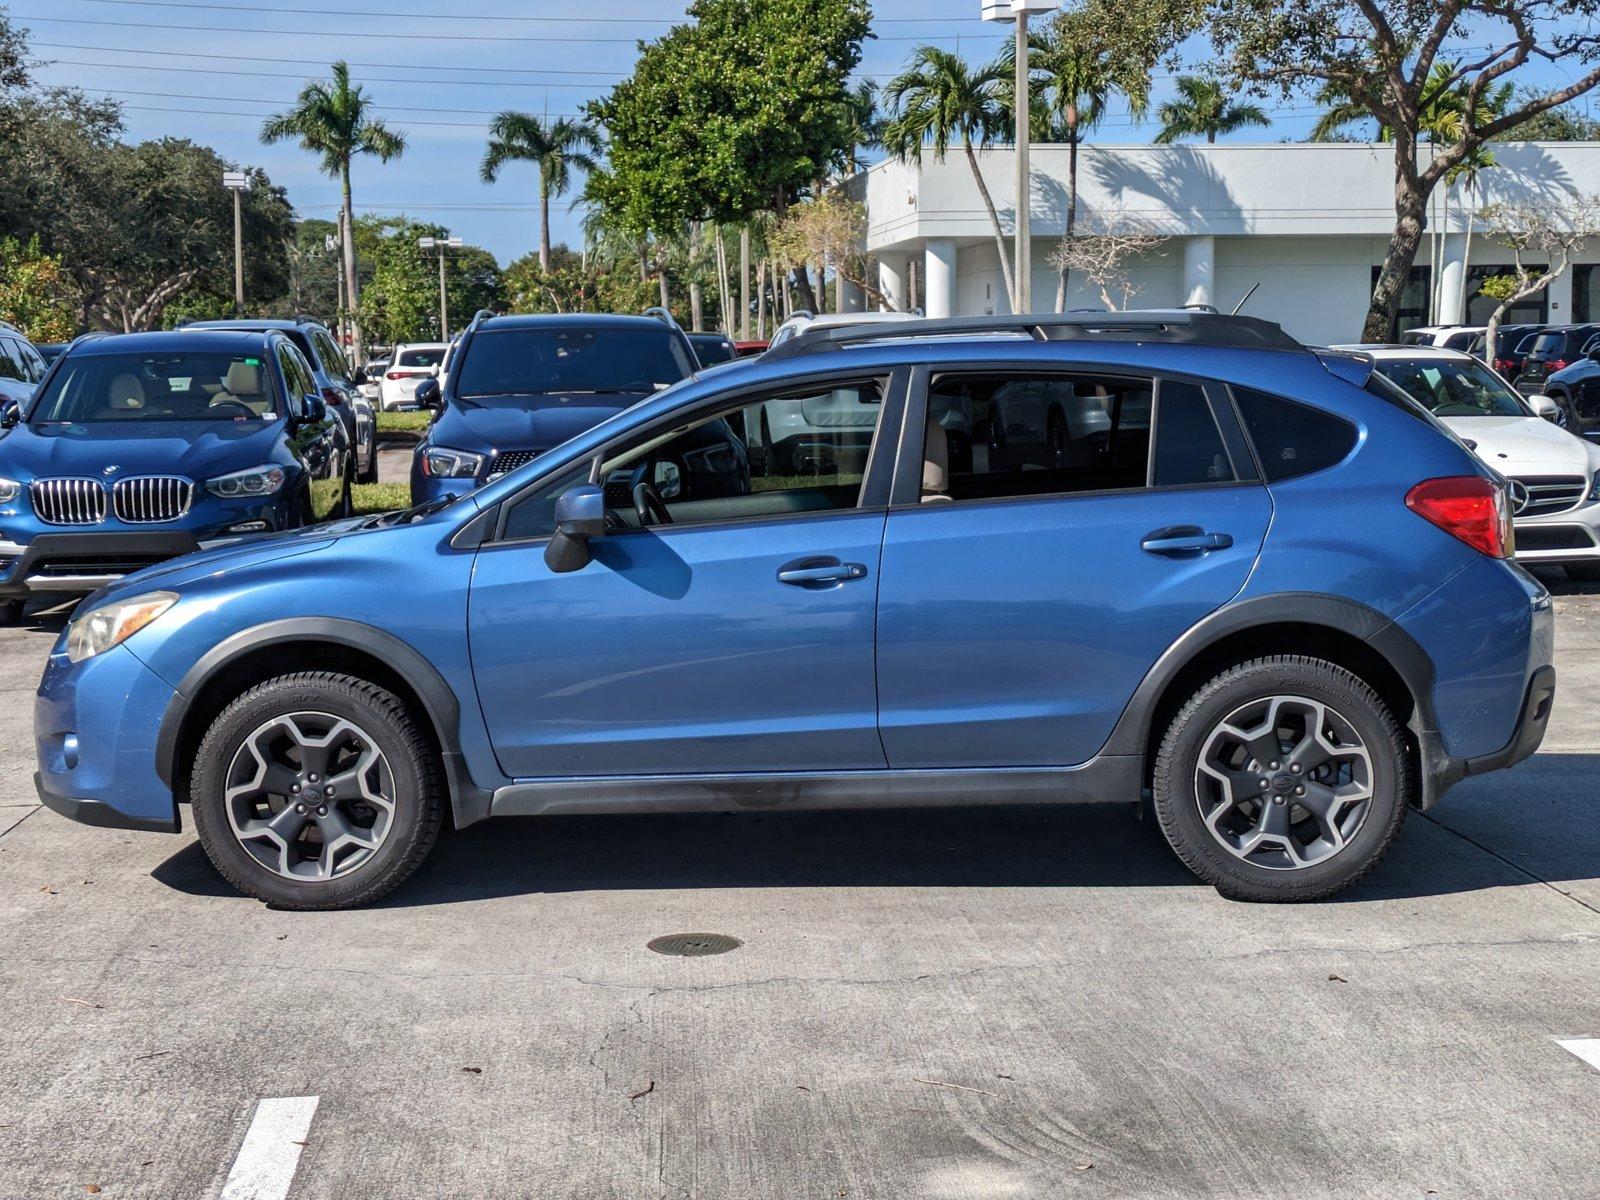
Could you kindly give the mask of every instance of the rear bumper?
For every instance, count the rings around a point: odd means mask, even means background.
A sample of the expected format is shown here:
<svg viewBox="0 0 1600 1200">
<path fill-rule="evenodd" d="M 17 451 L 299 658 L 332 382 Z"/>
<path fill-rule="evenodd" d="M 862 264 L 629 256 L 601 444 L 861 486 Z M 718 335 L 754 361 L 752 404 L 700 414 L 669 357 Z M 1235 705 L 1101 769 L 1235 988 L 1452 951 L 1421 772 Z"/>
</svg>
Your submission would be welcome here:
<svg viewBox="0 0 1600 1200">
<path fill-rule="evenodd" d="M 1528 683 L 1521 710 L 1510 741 L 1501 750 L 1474 758 L 1451 756 L 1445 751 L 1442 739 L 1436 731 L 1420 734 L 1423 773 L 1422 807 L 1426 810 L 1449 789 L 1464 778 L 1512 767 L 1533 755 L 1542 742 L 1553 706 L 1556 679 L 1554 667 L 1546 665 L 1536 670 Z"/>
</svg>

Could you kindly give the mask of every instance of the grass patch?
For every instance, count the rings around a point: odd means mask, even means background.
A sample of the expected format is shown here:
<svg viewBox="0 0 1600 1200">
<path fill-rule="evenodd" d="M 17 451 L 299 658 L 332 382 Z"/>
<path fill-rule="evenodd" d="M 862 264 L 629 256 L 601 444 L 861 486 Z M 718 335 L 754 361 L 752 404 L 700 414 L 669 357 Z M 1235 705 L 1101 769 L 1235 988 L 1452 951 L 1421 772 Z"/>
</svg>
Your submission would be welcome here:
<svg viewBox="0 0 1600 1200">
<path fill-rule="evenodd" d="M 433 414 L 425 410 L 400 412 L 376 412 L 376 425 L 378 433 L 413 432 L 420 432 L 426 429 Z"/>
<path fill-rule="evenodd" d="M 390 483 L 356 484 L 352 486 L 354 512 L 358 515 L 371 515 L 411 507 L 410 488 L 408 483 L 388 482 Z"/>
</svg>

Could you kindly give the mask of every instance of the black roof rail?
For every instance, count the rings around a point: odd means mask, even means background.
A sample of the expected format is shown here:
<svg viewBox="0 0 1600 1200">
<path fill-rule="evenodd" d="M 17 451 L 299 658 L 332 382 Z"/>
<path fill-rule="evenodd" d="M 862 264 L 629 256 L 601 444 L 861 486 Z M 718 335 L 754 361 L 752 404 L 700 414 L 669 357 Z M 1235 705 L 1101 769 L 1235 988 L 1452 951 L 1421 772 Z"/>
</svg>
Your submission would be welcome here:
<svg viewBox="0 0 1600 1200">
<path fill-rule="evenodd" d="M 676 329 L 681 328 L 667 307 L 657 305 L 648 307 L 642 310 L 641 316 L 650 317 L 662 321 L 670 327 Z"/>
<path fill-rule="evenodd" d="M 1284 332 L 1278 324 L 1257 318 L 1183 309 L 1173 309 L 967 317 L 809 328 L 781 345 L 767 351 L 764 358 L 788 358 L 849 345 L 887 341 L 981 336 L 987 334 L 1018 334 L 1040 341 L 1092 340 L 1151 341 L 1236 348 L 1307 352 L 1304 345 Z"/>
<path fill-rule="evenodd" d="M 482 321 L 494 318 L 497 314 L 486 308 L 476 310 L 467 327 L 467 331 L 476 328 Z M 458 331 L 456 338 L 451 340 L 458 340 L 464 331 Z"/>
</svg>

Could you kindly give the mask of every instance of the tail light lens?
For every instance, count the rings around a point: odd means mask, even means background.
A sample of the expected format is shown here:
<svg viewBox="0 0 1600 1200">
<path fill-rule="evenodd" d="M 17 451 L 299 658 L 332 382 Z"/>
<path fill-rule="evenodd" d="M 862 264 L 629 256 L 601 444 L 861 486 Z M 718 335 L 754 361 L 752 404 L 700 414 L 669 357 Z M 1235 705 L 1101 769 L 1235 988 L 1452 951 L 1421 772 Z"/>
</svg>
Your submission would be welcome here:
<svg viewBox="0 0 1600 1200">
<path fill-rule="evenodd" d="M 1509 372 L 1514 369 L 1515 364 L 1513 360 L 1506 358 L 1496 358 L 1493 363 L 1494 369 L 1498 372 L 1503 374 Z"/>
<path fill-rule="evenodd" d="M 1549 361 L 1547 365 L 1550 372 L 1558 371 L 1566 368 L 1569 364 L 1567 360 L 1563 358 L 1557 358 Z"/>
<path fill-rule="evenodd" d="M 336 389 L 330 386 L 322 389 L 322 394 L 325 401 L 329 406 L 338 407 L 344 403 L 343 395 Z"/>
<path fill-rule="evenodd" d="M 1514 553 L 1514 535 L 1505 489 L 1501 484 L 1476 476 L 1431 478 L 1418 484 L 1406 496 L 1406 506 L 1433 524 L 1487 556 L 1504 559 Z"/>
<path fill-rule="evenodd" d="M 392 370 L 386 373 L 385 378 L 392 381 L 401 379 L 409 376 L 409 372 L 397 371 Z"/>
</svg>

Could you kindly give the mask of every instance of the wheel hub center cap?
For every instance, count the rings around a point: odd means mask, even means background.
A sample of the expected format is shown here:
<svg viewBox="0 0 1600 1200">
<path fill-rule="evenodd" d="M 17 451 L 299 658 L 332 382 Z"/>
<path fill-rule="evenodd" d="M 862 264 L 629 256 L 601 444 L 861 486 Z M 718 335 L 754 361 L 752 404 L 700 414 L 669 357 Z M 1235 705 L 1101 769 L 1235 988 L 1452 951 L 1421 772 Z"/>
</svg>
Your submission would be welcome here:
<svg viewBox="0 0 1600 1200">
<path fill-rule="evenodd" d="M 1272 777 L 1272 787 L 1275 792 L 1282 793 L 1287 793 L 1293 790 L 1295 782 L 1291 775 L 1281 773 Z"/>
</svg>

